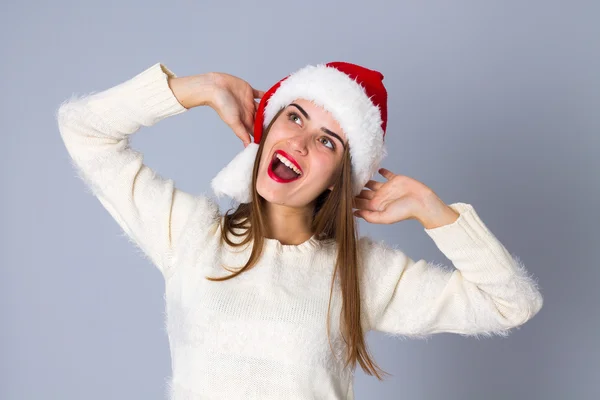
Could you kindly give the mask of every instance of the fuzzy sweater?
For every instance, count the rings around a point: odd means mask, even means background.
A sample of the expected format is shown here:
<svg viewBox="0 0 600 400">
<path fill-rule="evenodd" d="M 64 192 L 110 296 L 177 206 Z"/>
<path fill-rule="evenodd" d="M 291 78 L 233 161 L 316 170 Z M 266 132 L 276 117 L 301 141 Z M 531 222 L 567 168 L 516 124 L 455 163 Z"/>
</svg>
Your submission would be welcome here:
<svg viewBox="0 0 600 400">
<path fill-rule="evenodd" d="M 254 268 L 231 280 L 215 283 L 204 278 L 230 275 L 221 265 L 235 267 L 245 264 L 251 247 L 233 248 L 220 242 L 220 211 L 215 199 L 205 195 L 195 195 L 179 191 L 171 179 L 165 179 L 143 163 L 143 154 L 130 148 L 129 137 L 143 126 L 151 126 L 166 118 L 186 111 L 168 87 L 167 76 L 176 76 L 164 64 L 157 63 L 137 75 L 107 90 L 78 97 L 74 95 L 60 105 L 57 114 L 59 131 L 78 174 L 130 239 L 159 270 L 165 279 L 165 327 L 168 334 L 172 361 L 172 374 L 164 390 L 170 400 L 223 399 L 353 399 L 353 371 L 343 367 L 344 349 L 339 327 L 341 304 L 339 281 L 335 282 L 330 315 L 331 349 L 328 340 L 326 324 L 331 282 L 336 258 L 336 244 L 313 237 L 299 245 L 285 245 L 274 239 L 266 239 L 263 256 Z M 359 241 L 359 279 L 363 332 L 374 330 L 401 337 L 423 338 L 442 331 L 471 336 L 504 336 L 534 316 L 542 308 L 543 300 L 536 282 L 517 258 L 512 256 L 480 219 L 472 205 L 464 202 L 449 205 L 461 215 L 454 223 L 425 231 L 455 268 L 412 259 L 399 249 L 363 236 Z"/>
</svg>

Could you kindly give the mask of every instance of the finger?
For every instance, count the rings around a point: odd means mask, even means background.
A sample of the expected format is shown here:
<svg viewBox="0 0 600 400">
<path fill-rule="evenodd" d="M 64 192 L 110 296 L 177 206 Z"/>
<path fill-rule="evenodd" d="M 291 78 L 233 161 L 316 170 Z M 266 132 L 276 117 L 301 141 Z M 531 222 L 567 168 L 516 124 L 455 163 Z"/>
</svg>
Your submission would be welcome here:
<svg viewBox="0 0 600 400">
<path fill-rule="evenodd" d="M 377 190 L 382 187 L 384 183 L 375 181 L 373 180 L 369 180 L 364 186 L 372 190 Z"/>
<path fill-rule="evenodd" d="M 255 125 L 256 121 L 256 111 L 254 112 L 249 114 L 246 121 L 247 121 L 247 128 L 248 132 L 252 139 L 254 138 Z"/>
<path fill-rule="evenodd" d="M 388 179 L 388 180 L 393 178 L 395 175 L 395 174 L 388 170 L 384 168 L 380 168 L 378 172 L 383 176 Z"/>
<path fill-rule="evenodd" d="M 265 94 L 265 92 L 260 90 L 256 89 L 253 88 L 253 94 L 254 98 L 262 98 Z"/>
<path fill-rule="evenodd" d="M 244 113 L 243 122 L 245 128 L 249 135 L 250 134 L 253 132 L 253 128 L 254 116 L 252 113 L 248 112 L 249 113 Z"/>
<path fill-rule="evenodd" d="M 370 200 L 363 199 L 359 198 L 355 198 L 353 206 L 355 206 L 352 208 L 356 208 L 360 210 L 367 210 L 376 211 L 370 201 Z"/>
<path fill-rule="evenodd" d="M 375 195 L 375 191 L 371 190 L 362 190 L 357 197 L 359 197 L 365 199 L 373 199 Z"/>
<path fill-rule="evenodd" d="M 251 141 L 251 139 L 249 134 L 246 128 L 242 122 L 238 120 L 238 122 L 231 126 L 236 136 L 237 136 L 241 139 L 244 144 L 245 148 Z"/>
<path fill-rule="evenodd" d="M 364 219 L 366 221 L 370 223 L 381 223 L 382 221 L 381 217 L 382 213 L 375 211 L 361 210 L 354 213 L 357 216 Z"/>
</svg>

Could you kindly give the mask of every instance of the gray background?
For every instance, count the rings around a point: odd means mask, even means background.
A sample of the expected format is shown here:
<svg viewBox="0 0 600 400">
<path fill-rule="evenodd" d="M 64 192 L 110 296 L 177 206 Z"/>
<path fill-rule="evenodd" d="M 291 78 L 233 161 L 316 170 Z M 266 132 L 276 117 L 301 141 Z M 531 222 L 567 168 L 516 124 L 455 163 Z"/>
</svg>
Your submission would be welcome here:
<svg viewBox="0 0 600 400">
<path fill-rule="evenodd" d="M 356 399 L 600 399 L 598 376 L 600 366 L 598 305 L 600 301 L 598 255 L 599 234 L 598 131 L 600 124 L 600 5 L 592 1 L 410 1 L 282 2 L 271 0 L 254 5 L 247 1 L 79 1 L 27 2 L 3 1 L 0 17 L 2 141 L 1 152 L 0 399 L 164 399 L 165 381 L 171 372 L 167 336 L 163 329 L 163 282 L 160 273 L 134 249 L 98 201 L 89 194 L 72 169 L 53 116 L 60 103 L 71 95 L 103 90 L 124 81 L 160 60 L 181 76 L 217 70 L 240 76 L 262 90 L 306 64 L 344 59 L 382 71 L 389 93 L 388 157 L 382 166 L 426 183 L 448 204 L 459 201 L 472 203 L 486 224 L 512 253 L 519 256 L 539 281 L 546 303 L 539 314 L 507 338 L 476 339 L 441 333 L 426 341 L 394 339 L 372 331 L 366 336 L 375 361 L 393 376 L 383 383 L 357 369 L 355 384 Z M 210 191 L 209 181 L 243 146 L 212 109 L 202 108 L 168 119 L 133 136 L 133 147 L 145 153 L 145 162 L 163 175 L 175 179 L 181 189 L 196 193 Z M 400 245 L 410 257 L 449 263 L 416 221 L 380 226 L 361 221 L 360 232 Z"/>
</svg>

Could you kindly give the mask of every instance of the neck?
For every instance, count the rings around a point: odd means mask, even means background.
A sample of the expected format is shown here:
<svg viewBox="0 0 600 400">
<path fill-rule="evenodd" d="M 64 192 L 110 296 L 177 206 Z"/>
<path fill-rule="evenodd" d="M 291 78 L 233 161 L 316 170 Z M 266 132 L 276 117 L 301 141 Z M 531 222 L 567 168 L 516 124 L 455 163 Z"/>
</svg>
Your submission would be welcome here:
<svg viewBox="0 0 600 400">
<path fill-rule="evenodd" d="M 298 245 L 308 240 L 314 234 L 311 230 L 313 208 L 309 207 L 303 208 L 295 208 L 267 202 L 265 207 L 266 211 L 267 238 L 275 239 L 286 245 Z"/>
</svg>

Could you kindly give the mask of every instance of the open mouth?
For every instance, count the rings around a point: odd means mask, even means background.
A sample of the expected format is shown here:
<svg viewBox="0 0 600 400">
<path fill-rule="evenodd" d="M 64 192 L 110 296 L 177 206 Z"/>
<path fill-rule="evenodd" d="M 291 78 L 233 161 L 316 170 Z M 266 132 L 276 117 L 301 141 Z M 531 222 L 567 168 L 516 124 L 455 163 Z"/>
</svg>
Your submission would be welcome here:
<svg viewBox="0 0 600 400">
<path fill-rule="evenodd" d="M 302 176 L 302 172 L 300 168 L 288 159 L 285 152 L 277 150 L 274 154 L 272 159 L 268 171 L 269 176 L 276 181 L 282 183 L 286 183 L 294 181 L 298 179 Z"/>
</svg>

